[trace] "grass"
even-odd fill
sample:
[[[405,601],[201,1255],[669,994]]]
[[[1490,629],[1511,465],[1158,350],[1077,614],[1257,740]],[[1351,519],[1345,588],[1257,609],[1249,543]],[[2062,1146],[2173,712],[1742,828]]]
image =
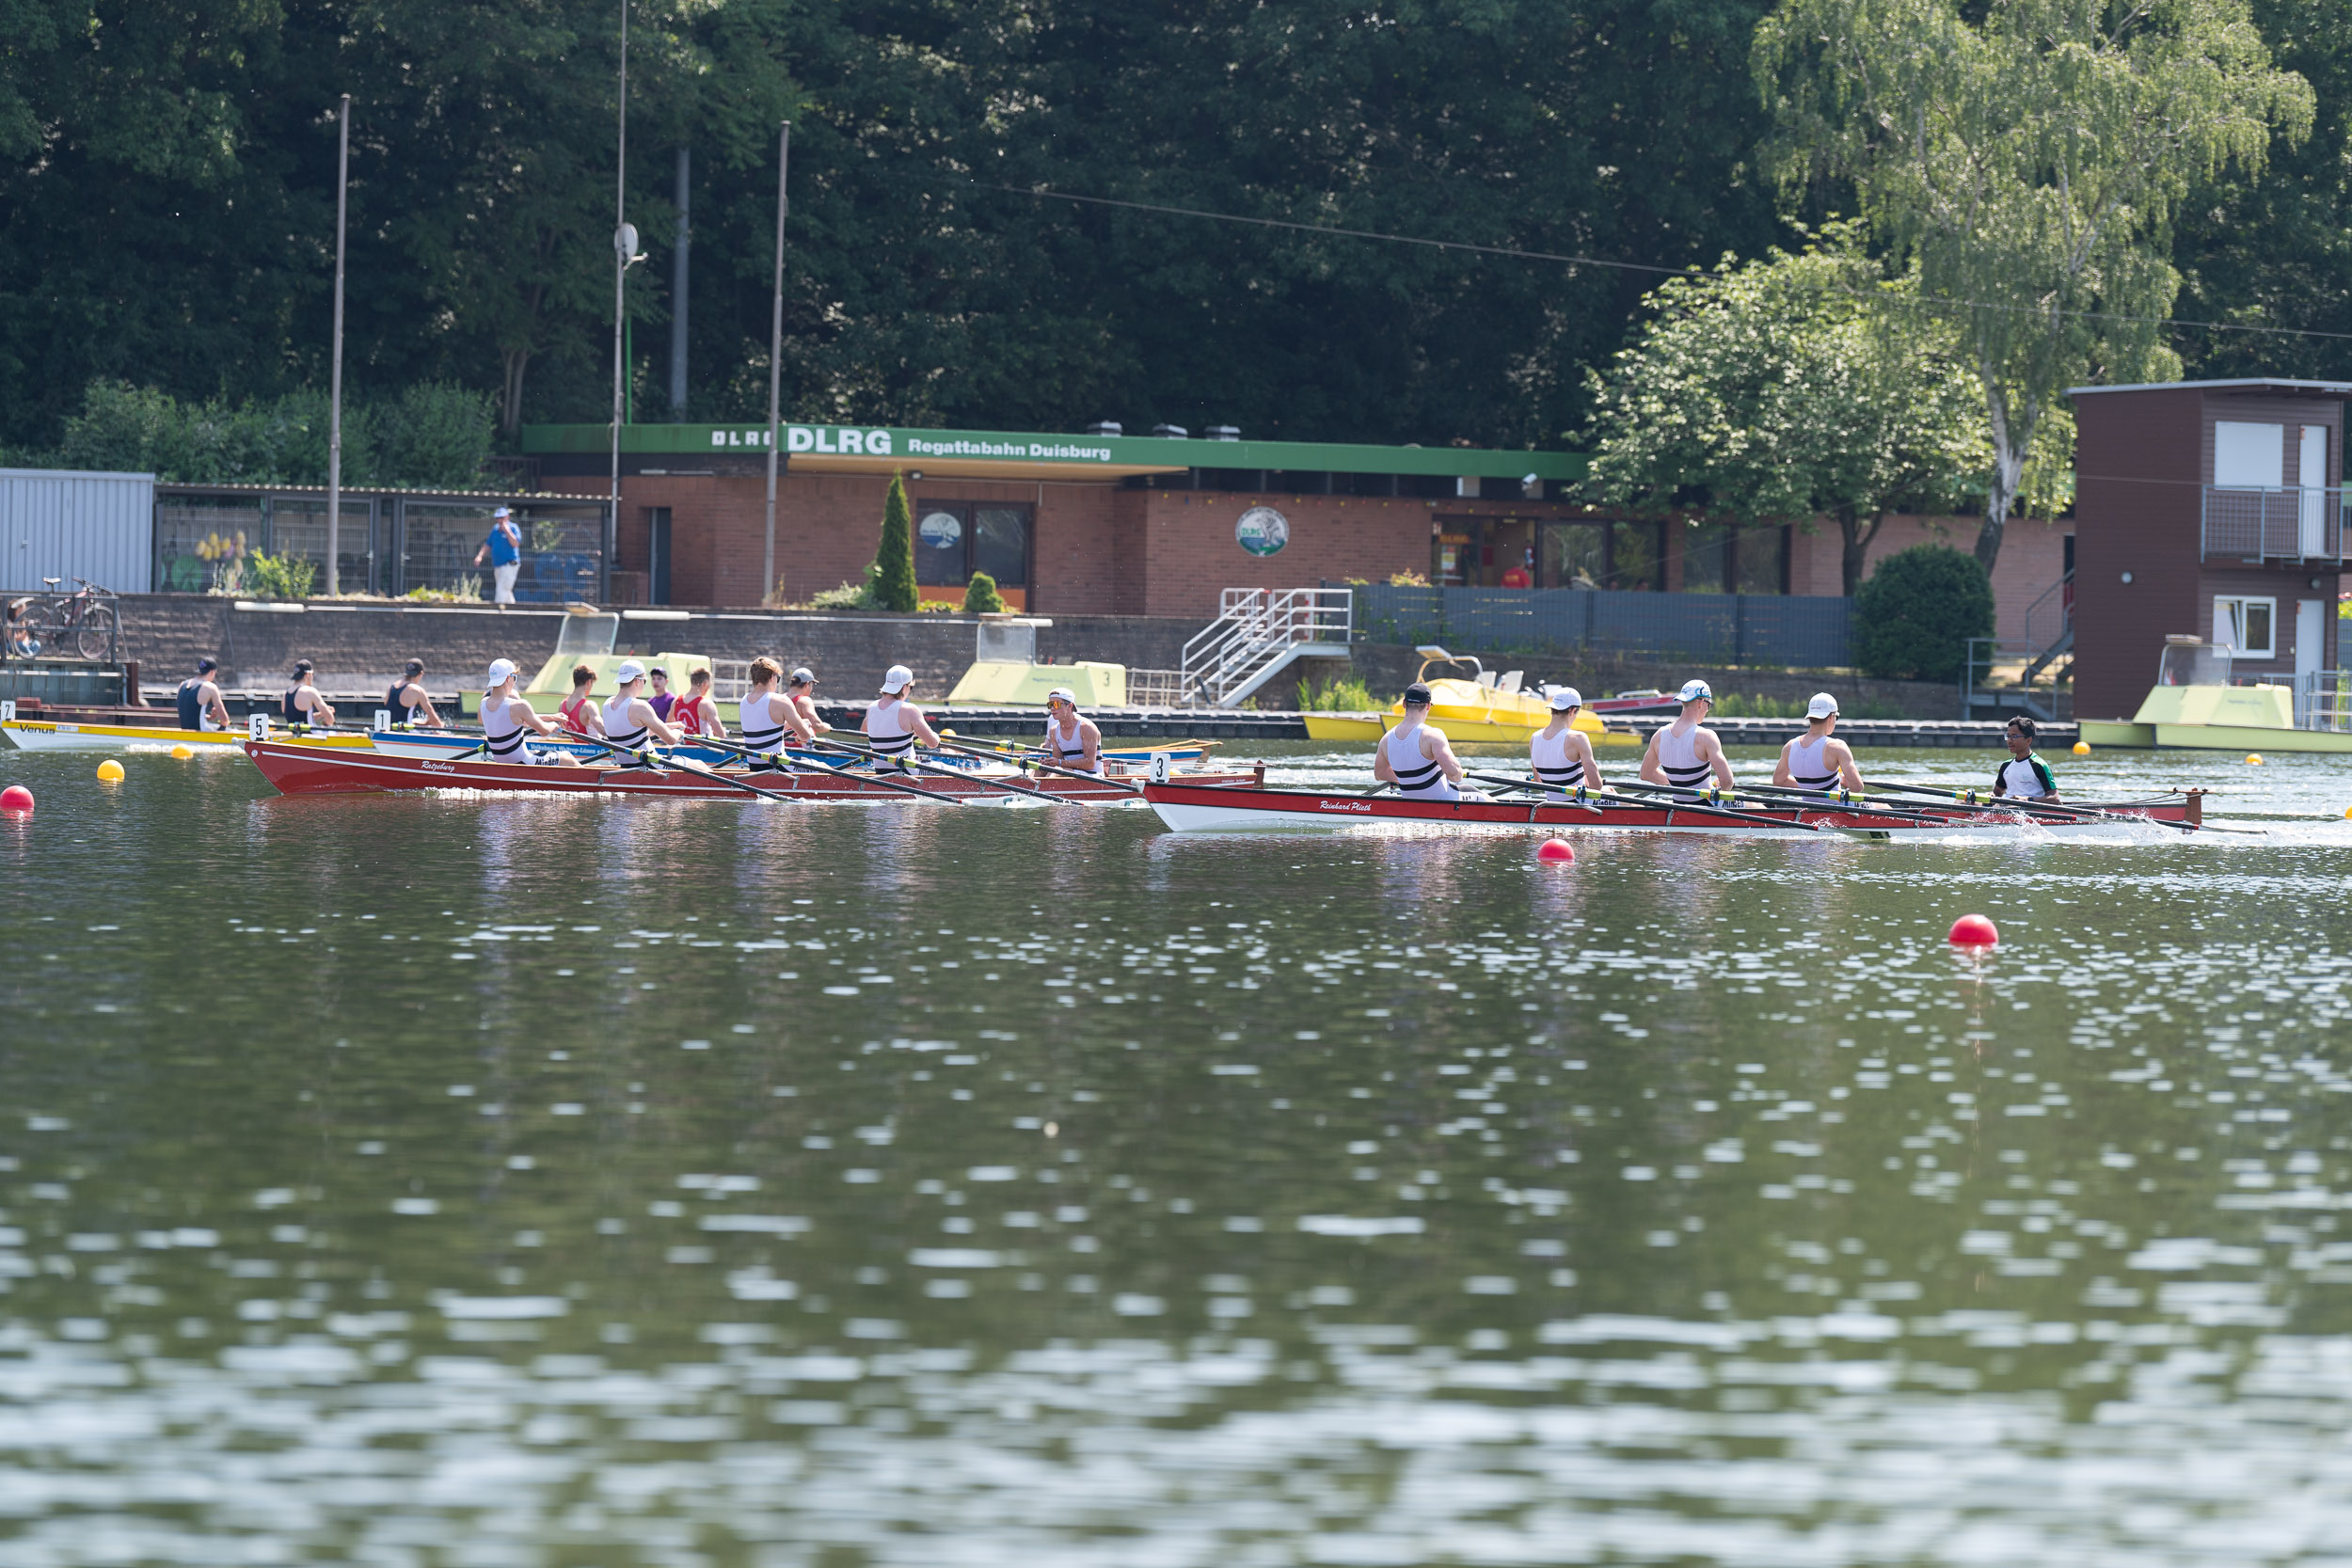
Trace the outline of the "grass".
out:
[[[1301,680],[1297,687],[1299,707],[1302,711],[1359,712],[1373,711],[1383,705],[1375,702],[1365,681],[1359,677],[1351,676],[1336,679],[1317,688],[1311,680]]]

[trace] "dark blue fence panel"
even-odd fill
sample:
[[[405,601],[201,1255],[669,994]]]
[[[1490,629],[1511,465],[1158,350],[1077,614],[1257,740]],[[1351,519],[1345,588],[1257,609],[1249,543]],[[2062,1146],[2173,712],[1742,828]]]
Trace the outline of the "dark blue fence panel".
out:
[[[1578,590],[1439,589],[1359,585],[1357,623],[1360,634],[1373,641],[1409,643],[1438,642],[1461,651],[1505,650],[1606,653],[1626,656],[1673,657],[1710,662],[1816,668],[1851,666],[1851,601],[1845,597],[1728,595]]]

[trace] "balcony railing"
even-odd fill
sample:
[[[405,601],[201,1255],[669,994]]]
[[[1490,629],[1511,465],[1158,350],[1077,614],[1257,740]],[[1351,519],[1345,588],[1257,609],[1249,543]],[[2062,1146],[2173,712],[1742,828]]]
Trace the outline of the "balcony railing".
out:
[[[2202,491],[2201,556],[2203,560],[2238,560],[2248,562],[2342,561],[2345,490],[2339,487],[2255,488],[2207,486]]]

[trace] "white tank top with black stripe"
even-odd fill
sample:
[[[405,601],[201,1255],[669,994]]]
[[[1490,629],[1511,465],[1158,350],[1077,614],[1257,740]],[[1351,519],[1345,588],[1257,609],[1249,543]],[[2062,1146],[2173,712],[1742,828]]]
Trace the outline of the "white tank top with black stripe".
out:
[[[1658,733],[1658,758],[1661,769],[1669,783],[1680,787],[1698,788],[1709,780],[1713,771],[1711,765],[1699,757],[1695,737],[1702,727],[1694,723],[1687,731],[1675,724]]]
[[[1531,739],[1530,752],[1533,768],[1538,780],[1559,796],[1575,786],[1593,783],[1586,765],[1581,759],[1570,760],[1570,737],[1576,732],[1565,725],[1556,736],[1538,731]]]
[[[1790,743],[1788,754],[1788,769],[1798,787],[1828,793],[1835,790],[1840,783],[1840,768],[1826,755],[1827,734],[1802,737]]]
[[[1382,742],[1401,797],[1419,800],[1454,800],[1460,795],[1437,763],[1423,756],[1419,747],[1422,724],[1417,721],[1391,730]]]

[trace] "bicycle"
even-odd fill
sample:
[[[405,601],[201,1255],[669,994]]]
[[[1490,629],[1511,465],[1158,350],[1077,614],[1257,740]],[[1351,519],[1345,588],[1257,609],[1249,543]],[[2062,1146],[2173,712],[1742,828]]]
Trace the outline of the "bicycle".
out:
[[[71,594],[58,591],[62,578],[43,578],[47,592],[43,597],[20,602],[23,610],[9,628],[9,644],[12,657],[33,657],[44,650],[62,650],[70,641],[81,658],[94,661],[108,657],[116,649],[119,620],[113,593],[85,578],[74,578],[81,586]]]

